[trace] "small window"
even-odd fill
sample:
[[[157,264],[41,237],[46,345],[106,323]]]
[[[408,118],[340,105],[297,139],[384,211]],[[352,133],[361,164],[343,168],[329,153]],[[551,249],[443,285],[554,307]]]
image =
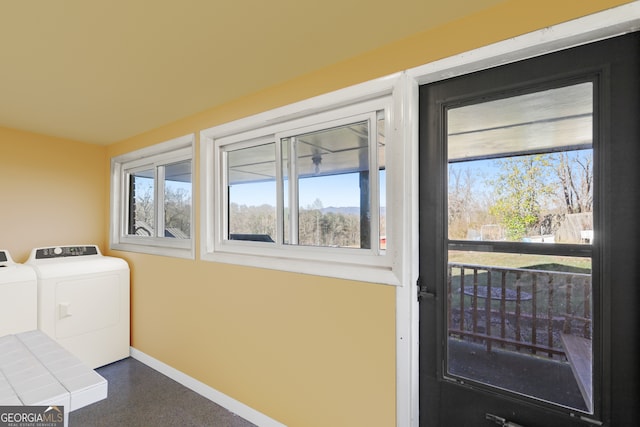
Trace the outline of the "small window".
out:
[[[384,115],[376,112],[365,116],[312,126],[307,129],[283,132],[275,135],[276,142],[257,142],[248,146],[242,143],[221,146],[222,155],[226,158],[226,181],[227,209],[223,214],[226,227],[225,240],[240,240],[275,243],[292,246],[362,249],[380,252],[380,225],[372,222],[372,218],[378,218],[379,214],[372,211],[372,206],[384,206],[385,201],[380,198],[380,193],[371,191],[379,186],[379,175],[371,177],[370,170],[385,170],[377,158],[376,145],[384,146]],[[380,128],[379,132],[371,131]]]
[[[449,239],[462,241],[581,244],[591,244],[593,240],[593,190],[594,186],[592,133],[593,99],[591,81],[579,84],[454,108],[448,110],[448,152],[449,162],[448,229]]]
[[[297,132],[292,136],[281,138],[283,189],[285,211],[283,243],[293,245],[380,250],[380,226],[370,221],[379,214],[372,212],[372,205],[386,205],[380,194],[372,192],[372,188],[379,185],[379,175],[375,180],[369,175],[372,170],[384,171],[384,167],[375,156],[376,145],[384,146],[384,119],[381,112],[380,119],[374,114],[364,120],[308,132]],[[375,129],[379,120],[381,131],[376,134]]]
[[[228,231],[227,239],[260,241],[290,245],[367,249],[379,249],[371,240],[372,232],[379,237],[379,227],[372,227],[371,220],[372,214],[371,205],[385,205],[378,194],[371,191],[373,184],[370,174],[372,157],[371,149],[377,141],[371,141],[370,127],[377,116],[373,115],[365,120],[327,128],[325,123],[322,129],[309,132],[296,131],[294,135],[278,137],[279,143],[272,142],[237,148],[234,143],[223,149],[227,159],[226,163],[228,206],[225,217]],[[278,192],[282,193],[282,204],[278,207]],[[282,224],[278,220],[278,210],[282,213]],[[379,164],[378,169],[384,170],[384,166]]]
[[[387,198],[387,158],[392,98],[388,96],[340,108],[330,109],[307,116],[281,120],[276,123],[217,138],[215,128],[202,133],[205,192],[205,229],[203,259],[387,283],[396,283],[392,257],[387,255],[387,207],[392,204]]]
[[[116,157],[112,161],[112,222],[111,247],[116,249],[184,257],[193,257],[192,232],[193,215],[192,182],[193,136],[187,136],[131,153]]]
[[[227,174],[228,206],[227,213],[228,239],[272,242],[276,234],[276,207],[277,203],[276,190],[276,181],[275,142],[227,151]]]

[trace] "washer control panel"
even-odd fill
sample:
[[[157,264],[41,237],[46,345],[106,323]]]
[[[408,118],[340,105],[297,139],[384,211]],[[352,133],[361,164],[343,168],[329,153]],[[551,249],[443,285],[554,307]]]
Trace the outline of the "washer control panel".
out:
[[[43,248],[36,249],[35,259],[43,259],[60,258],[84,256],[99,255],[98,247],[94,245],[88,245],[86,246],[62,246]]]

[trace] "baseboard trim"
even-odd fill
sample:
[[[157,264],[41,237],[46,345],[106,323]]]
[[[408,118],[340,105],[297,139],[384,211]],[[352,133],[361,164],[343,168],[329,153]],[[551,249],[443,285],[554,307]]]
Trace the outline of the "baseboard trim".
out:
[[[233,413],[260,427],[287,427],[287,426],[244,404],[209,386],[158,360],[148,355],[141,351],[131,347],[130,352],[131,357],[163,374],[204,397],[221,406]]]

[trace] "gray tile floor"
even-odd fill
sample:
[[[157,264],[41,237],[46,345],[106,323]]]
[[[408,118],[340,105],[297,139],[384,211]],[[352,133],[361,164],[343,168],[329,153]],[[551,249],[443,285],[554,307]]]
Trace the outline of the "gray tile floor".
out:
[[[69,418],[69,427],[126,426],[138,427],[147,426],[169,426],[255,427],[253,424],[234,414],[131,357],[123,360],[98,369],[98,373],[108,380],[108,398],[70,413]]]

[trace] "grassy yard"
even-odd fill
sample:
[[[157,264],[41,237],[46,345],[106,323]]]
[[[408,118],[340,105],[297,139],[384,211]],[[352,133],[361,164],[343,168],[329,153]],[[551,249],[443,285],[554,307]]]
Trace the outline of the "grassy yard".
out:
[[[488,252],[456,251],[449,251],[449,262],[454,263],[461,263],[488,266],[515,268],[521,268],[552,271],[561,271],[575,273],[591,273],[591,258],[569,257],[546,255],[516,254]]]

